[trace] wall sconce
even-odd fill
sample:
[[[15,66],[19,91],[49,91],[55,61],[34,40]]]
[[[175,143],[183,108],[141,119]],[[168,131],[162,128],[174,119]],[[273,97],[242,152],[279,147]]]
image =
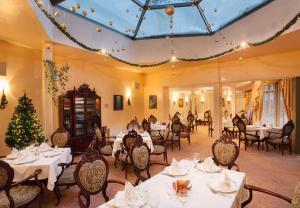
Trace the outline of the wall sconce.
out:
[[[205,100],[204,96],[201,96],[200,99],[201,104],[203,104]]]
[[[127,103],[130,107],[131,103],[131,99],[130,101],[131,95],[131,90],[129,89],[126,90]]]
[[[188,105],[188,102],[189,100],[187,95],[185,98],[186,105]]]
[[[227,96],[227,103],[230,104],[231,100],[231,96]]]
[[[176,101],[177,99],[174,95],[173,100],[173,105],[175,106],[176,105]]]
[[[0,103],[0,109],[4,109],[8,103],[8,101],[5,94],[6,93],[4,92],[9,90],[9,85],[7,80],[0,80],[0,91],[2,91],[2,95]]]

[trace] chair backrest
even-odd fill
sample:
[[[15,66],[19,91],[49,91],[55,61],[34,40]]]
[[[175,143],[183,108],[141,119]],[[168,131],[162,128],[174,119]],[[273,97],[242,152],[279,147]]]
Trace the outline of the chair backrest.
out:
[[[149,125],[150,123],[155,124],[157,122],[157,118],[153,115],[149,115],[151,116],[148,118]]]
[[[289,137],[291,134],[294,128],[294,122],[293,124],[292,120],[288,121],[283,127],[282,131],[282,135],[285,136]]]
[[[131,149],[129,156],[131,161],[131,162],[136,170],[141,171],[142,171],[148,168],[150,163],[150,150],[145,143],[142,142],[144,141],[139,141],[135,143]]]
[[[237,126],[240,134],[243,133],[245,134],[246,132],[246,125],[240,118],[237,123]]]
[[[180,122],[180,118],[176,115],[174,115],[174,117],[172,119],[172,123],[179,123]]]
[[[292,199],[291,205],[293,205],[290,207],[295,208],[299,208],[300,206],[300,182],[298,182],[295,188]]]
[[[198,113],[196,112],[195,111],[194,118],[197,122],[198,117]]]
[[[245,114],[242,114],[241,116],[241,120],[246,124],[244,125],[248,125],[248,123],[249,123],[247,118],[246,118]]]
[[[149,134],[151,130],[151,129],[150,125],[146,119],[143,119],[142,124],[142,126],[145,132],[146,130]]]
[[[0,191],[7,190],[9,189],[14,177],[14,171],[12,167],[7,163],[4,161],[0,160]]]
[[[187,117],[187,120],[189,123],[194,121],[195,118],[193,114],[189,114]]]
[[[127,130],[134,130],[138,131],[140,128],[140,126],[135,119],[131,120],[127,125]]]
[[[58,128],[51,136],[51,141],[53,146],[62,147],[63,147],[67,146],[69,142],[70,136],[68,132],[62,129]]]
[[[172,132],[176,134],[179,134],[181,130],[181,123],[172,123],[171,128]]]
[[[204,120],[208,121],[207,120],[209,116],[210,114],[210,112],[209,111],[205,111],[204,114]]]
[[[165,141],[166,140],[170,137],[169,136],[170,130],[169,125],[168,125],[164,132],[163,136]]]
[[[237,114],[233,117],[232,122],[234,127],[238,125],[237,124],[239,120],[240,119],[238,115]]]
[[[134,145],[134,144],[140,140],[143,141],[142,137],[140,135],[139,136],[135,130],[132,130],[127,133],[129,134],[126,134],[123,138],[123,144],[125,148],[125,149],[128,153]]]
[[[228,135],[222,135],[219,140],[217,140],[213,143],[212,147],[212,151],[214,158],[214,159],[218,166],[219,165],[225,166],[229,168],[230,169],[234,164],[234,163],[238,157],[239,153],[239,149],[237,145],[233,140],[232,142],[232,137]]]
[[[83,154],[83,156],[81,162],[77,165],[75,170],[74,173],[74,177],[77,184],[83,194],[92,195],[94,195],[100,192],[105,185],[107,180],[109,169],[108,163],[107,162],[102,155],[100,155],[98,151],[88,151]]]

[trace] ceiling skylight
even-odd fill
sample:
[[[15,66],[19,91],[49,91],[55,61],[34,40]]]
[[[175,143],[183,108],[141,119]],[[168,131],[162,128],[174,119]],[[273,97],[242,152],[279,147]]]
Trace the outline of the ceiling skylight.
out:
[[[61,1],[57,6],[76,15],[78,15],[96,23],[103,27],[106,27],[123,34],[133,39],[139,39],[163,37],[182,36],[209,35],[220,30],[235,21],[272,1],[273,0],[100,0],[58,0]],[[166,14],[165,9],[171,5],[174,10],[174,14],[170,16]]]

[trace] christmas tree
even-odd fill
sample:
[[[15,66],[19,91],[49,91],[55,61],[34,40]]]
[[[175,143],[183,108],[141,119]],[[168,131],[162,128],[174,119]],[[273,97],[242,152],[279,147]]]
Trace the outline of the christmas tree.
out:
[[[14,147],[18,149],[21,149],[30,145],[30,144],[38,142],[39,143],[44,142],[45,138],[42,127],[37,117],[36,112],[32,103],[32,100],[25,95],[20,97],[18,101],[19,103],[14,112],[10,122],[8,128],[6,135],[6,144],[10,147]]]

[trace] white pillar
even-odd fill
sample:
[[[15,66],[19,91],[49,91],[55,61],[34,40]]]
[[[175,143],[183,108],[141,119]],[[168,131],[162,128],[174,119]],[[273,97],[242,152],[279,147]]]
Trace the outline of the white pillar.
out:
[[[53,127],[53,104],[51,95],[48,92],[48,81],[45,76],[45,68],[43,63],[42,66],[42,86],[43,110],[43,126],[45,135],[48,140],[50,139],[50,137],[54,130]],[[52,43],[47,42],[44,44],[43,53],[43,60],[53,60],[52,53]]]
[[[214,83],[214,106],[213,129],[214,127],[213,138],[218,140],[221,135],[222,131],[222,116],[221,112],[222,108],[221,106],[222,102],[222,85],[220,79],[220,74],[219,63],[218,65],[218,81],[215,85]]]

